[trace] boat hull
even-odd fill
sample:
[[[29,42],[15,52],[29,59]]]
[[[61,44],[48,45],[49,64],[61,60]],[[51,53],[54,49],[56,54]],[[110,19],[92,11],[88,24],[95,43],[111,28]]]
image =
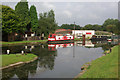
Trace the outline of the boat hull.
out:
[[[75,41],[73,40],[60,40],[56,41],[46,41],[49,43],[70,43]]]

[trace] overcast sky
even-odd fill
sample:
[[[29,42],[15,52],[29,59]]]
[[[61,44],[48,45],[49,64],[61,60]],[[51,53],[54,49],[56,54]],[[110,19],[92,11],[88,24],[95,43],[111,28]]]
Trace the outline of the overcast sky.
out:
[[[98,3],[98,0],[94,1],[96,0],[91,1],[87,2],[89,1],[84,1],[84,2],[81,0],[81,2],[79,1],[71,2],[73,1],[69,2],[71,1],[65,2],[54,2],[56,1],[48,2],[44,2],[35,0],[37,1],[35,2],[33,2],[29,1],[29,8],[31,5],[35,5],[37,10],[38,16],[39,14],[40,13],[47,12],[51,9],[53,9],[55,13],[56,23],[57,21],[58,25],[65,24],[73,24],[75,20],[76,25],[77,24],[83,26],[87,24],[101,24],[99,25],[103,24],[103,23],[106,19],[111,18],[117,19],[118,17],[118,1],[120,0],[111,0],[104,2],[105,0],[100,2],[100,0]],[[4,5],[7,5],[14,9],[14,8],[17,3],[18,2],[8,2],[6,1],[1,3]]]

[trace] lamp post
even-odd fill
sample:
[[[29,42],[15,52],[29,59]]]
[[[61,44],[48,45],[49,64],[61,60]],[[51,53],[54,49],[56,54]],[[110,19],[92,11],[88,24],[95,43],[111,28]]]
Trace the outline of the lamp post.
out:
[[[73,59],[75,56],[75,44],[73,47]],[[74,23],[74,39],[75,37],[75,21]]]
[[[74,39],[75,37],[75,21],[74,23]]]

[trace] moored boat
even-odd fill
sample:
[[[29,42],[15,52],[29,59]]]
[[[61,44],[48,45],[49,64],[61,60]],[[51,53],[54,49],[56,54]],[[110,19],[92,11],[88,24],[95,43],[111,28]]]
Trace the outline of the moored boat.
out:
[[[96,35],[98,36],[95,35],[94,34],[90,40],[95,41],[100,41],[107,40],[107,36],[100,36]]]
[[[48,38],[48,42],[53,42],[55,43],[58,42],[56,43],[60,42],[58,43],[63,42],[70,42],[74,40],[74,37],[72,35],[68,34],[49,34]]]

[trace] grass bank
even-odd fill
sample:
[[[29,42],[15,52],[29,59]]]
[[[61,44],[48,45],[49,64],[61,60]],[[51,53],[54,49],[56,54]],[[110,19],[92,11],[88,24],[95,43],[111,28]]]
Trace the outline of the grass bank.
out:
[[[31,41],[19,41],[7,42],[0,42],[0,44],[5,45],[14,44],[18,44],[31,43],[38,43],[39,42],[44,43],[48,41],[49,40],[35,40]],[[74,39],[75,41],[82,40],[82,38],[76,38]]]
[[[31,41],[20,41],[8,42],[1,42],[0,44],[6,45],[7,44],[16,44],[29,43],[40,42],[44,43],[42,42],[47,42],[47,40],[35,40]]]
[[[81,38],[74,38],[74,41],[81,41],[83,39]]]
[[[108,54],[105,56],[103,56],[91,62],[91,64],[87,69],[85,73],[84,72],[81,76],[80,75],[78,79],[75,80],[79,80],[81,78],[118,78],[118,50],[120,47],[120,46],[115,46],[112,48],[112,52]]]
[[[25,55],[18,54],[14,55],[16,54],[11,54],[9,55],[0,55],[0,58],[2,58],[2,67],[8,66],[8,65],[20,62],[24,62],[33,60],[36,56],[37,58],[37,56],[33,54],[29,54]]]

